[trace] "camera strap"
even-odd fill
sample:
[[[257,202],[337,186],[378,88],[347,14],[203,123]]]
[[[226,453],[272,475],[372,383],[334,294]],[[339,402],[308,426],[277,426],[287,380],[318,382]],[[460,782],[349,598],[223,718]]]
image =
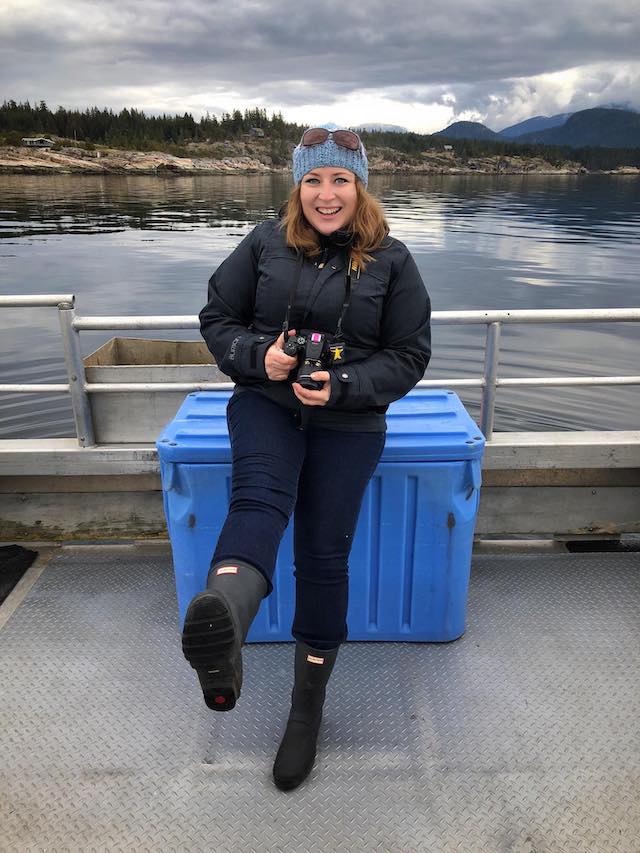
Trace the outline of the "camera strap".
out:
[[[345,278],[345,295],[335,334],[335,339],[340,340],[342,337],[342,324],[350,303],[352,286],[352,275],[358,280],[360,276],[360,266],[354,260],[351,254],[348,259],[347,270]]]
[[[347,270],[345,276],[345,294],[340,315],[338,321],[334,338],[338,341],[342,336],[342,324],[350,304],[352,289],[352,280],[354,276],[357,281],[360,278],[361,270],[359,265],[350,254],[347,263]],[[304,263],[304,254],[300,252],[295,273],[290,290],[287,308],[285,318],[282,326],[282,330],[286,339],[289,330],[290,316],[291,311],[300,282]]]

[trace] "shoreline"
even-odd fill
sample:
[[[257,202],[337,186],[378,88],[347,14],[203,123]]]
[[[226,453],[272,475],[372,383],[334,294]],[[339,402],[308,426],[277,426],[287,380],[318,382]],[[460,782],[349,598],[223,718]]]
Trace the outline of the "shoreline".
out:
[[[198,156],[180,157],[163,152],[152,151],[146,152],[101,148],[90,150],[74,147],[64,147],[58,150],[0,146],[0,174],[13,175],[121,175],[172,176],[180,177],[200,175],[261,175],[290,174],[290,167],[273,164],[264,147],[245,143],[228,143],[222,156],[203,156],[204,151],[199,151]],[[410,157],[394,150],[372,148],[369,154],[369,172],[373,175],[397,174],[410,175],[526,175],[530,174],[553,175],[579,175],[598,174],[639,176],[640,168],[624,166],[614,170],[590,170],[575,161],[566,161],[556,167],[540,157],[528,158],[522,157],[486,156],[458,158],[454,152],[428,151]]]

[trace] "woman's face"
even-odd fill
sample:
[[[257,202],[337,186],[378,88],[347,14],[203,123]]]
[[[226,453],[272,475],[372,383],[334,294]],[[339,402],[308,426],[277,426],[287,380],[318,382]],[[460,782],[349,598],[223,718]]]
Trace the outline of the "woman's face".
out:
[[[303,176],[300,186],[300,197],[303,212],[309,224],[322,234],[328,235],[338,230],[345,229],[351,222],[356,212],[357,202],[356,177],[351,171],[333,166],[325,166],[314,169]]]

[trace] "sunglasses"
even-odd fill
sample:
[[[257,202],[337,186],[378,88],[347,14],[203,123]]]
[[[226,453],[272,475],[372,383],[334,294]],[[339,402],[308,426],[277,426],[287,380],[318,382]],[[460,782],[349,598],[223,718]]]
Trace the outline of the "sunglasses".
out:
[[[330,138],[338,145],[349,150],[356,151],[360,149],[361,145],[361,141],[359,137],[355,132],[348,130],[337,130],[331,131],[325,128],[310,128],[303,133],[300,145],[306,146],[312,146],[324,143]]]

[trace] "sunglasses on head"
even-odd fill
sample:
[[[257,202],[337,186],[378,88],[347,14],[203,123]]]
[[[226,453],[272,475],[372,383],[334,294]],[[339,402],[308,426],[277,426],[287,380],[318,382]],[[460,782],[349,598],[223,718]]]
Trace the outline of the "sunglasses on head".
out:
[[[359,137],[355,132],[348,130],[337,130],[331,131],[325,128],[310,128],[303,133],[300,145],[311,146],[321,144],[325,142],[330,138],[338,145],[347,149],[355,151],[359,150],[361,145],[361,141]]]

